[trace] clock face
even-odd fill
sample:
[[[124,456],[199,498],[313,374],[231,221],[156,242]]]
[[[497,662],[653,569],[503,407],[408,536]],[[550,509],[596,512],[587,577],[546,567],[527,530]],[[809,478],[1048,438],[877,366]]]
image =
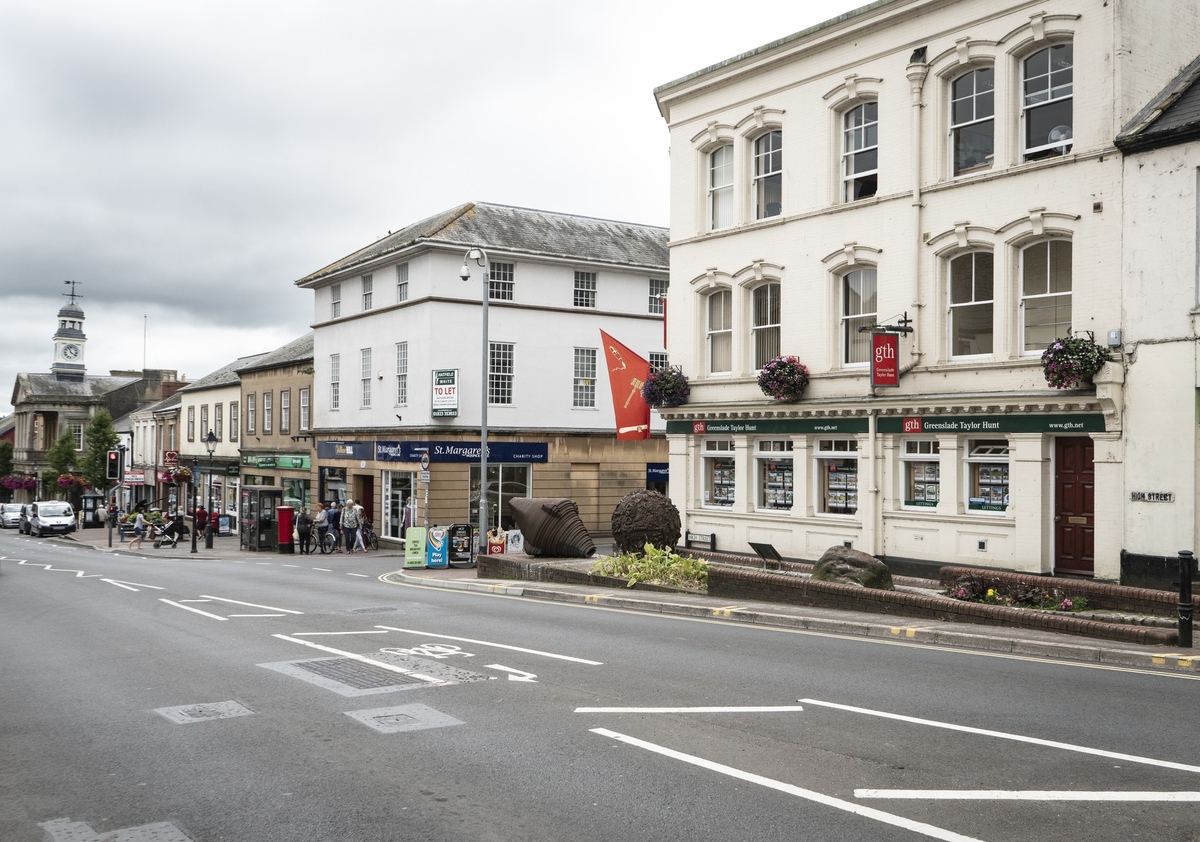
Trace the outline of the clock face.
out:
[[[62,352],[65,359],[72,360],[77,359],[80,353],[80,349],[78,345],[72,344],[68,344],[63,347]]]

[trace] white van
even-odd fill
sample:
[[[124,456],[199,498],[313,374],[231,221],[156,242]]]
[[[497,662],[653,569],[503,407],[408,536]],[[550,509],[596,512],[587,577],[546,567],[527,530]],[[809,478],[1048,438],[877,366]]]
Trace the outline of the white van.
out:
[[[42,501],[33,503],[30,510],[29,527],[30,534],[36,537],[41,537],[46,534],[66,534],[72,532],[76,529],[76,520],[74,512],[70,504],[64,501]]]

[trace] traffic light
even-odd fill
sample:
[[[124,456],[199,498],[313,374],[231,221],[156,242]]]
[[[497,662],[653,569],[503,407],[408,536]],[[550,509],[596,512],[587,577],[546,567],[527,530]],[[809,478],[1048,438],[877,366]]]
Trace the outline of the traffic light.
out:
[[[114,481],[120,481],[121,477],[121,454],[119,450],[107,450],[106,469],[106,479]]]

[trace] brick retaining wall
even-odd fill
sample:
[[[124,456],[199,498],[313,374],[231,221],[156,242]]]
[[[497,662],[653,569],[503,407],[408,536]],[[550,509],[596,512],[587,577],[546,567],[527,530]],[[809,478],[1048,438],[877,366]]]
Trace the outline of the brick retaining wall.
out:
[[[1057,589],[1069,596],[1081,596],[1087,599],[1089,608],[1106,609],[1170,617],[1178,616],[1178,594],[1154,589],[1136,588],[1103,582],[981,570],[977,568],[943,567],[940,572],[940,580],[943,586],[953,585],[958,579],[970,575],[979,577],[987,588],[994,588],[1002,593],[1010,593],[1016,585],[1034,585],[1047,589]],[[1194,614],[1200,615],[1200,594],[1193,597]]]

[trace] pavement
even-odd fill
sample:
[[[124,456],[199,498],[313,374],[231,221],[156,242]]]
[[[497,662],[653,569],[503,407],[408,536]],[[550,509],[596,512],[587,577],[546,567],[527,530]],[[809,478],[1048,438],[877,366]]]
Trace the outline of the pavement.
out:
[[[368,557],[395,559],[397,569],[379,577],[383,583],[430,587],[650,613],[786,628],[814,634],[868,637],[901,645],[957,648],[990,652],[999,657],[1026,657],[1103,667],[1142,669],[1155,672],[1166,671],[1200,678],[1200,650],[1108,642],[1055,632],[949,622],[915,621],[866,612],[749,601],[734,603],[702,595],[601,588],[590,586],[478,578],[476,568],[403,568],[403,548],[386,543]],[[129,551],[114,528],[110,543],[107,528],[79,530],[68,536],[51,539],[71,542],[98,550],[154,558],[167,558],[263,560],[269,555],[241,550],[236,536],[214,536],[213,549],[206,549],[201,535],[196,556],[190,553],[190,535],[175,548],[154,549],[148,540],[140,550]],[[276,553],[281,558],[296,558]]]

